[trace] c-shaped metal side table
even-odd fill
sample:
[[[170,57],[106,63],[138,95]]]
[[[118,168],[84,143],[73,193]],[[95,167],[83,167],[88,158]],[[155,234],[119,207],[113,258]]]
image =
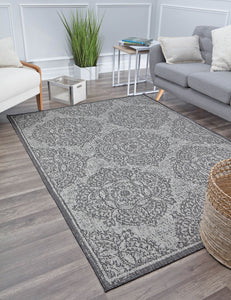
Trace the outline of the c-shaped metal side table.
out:
[[[145,46],[136,46],[128,47],[120,45],[117,45],[113,46],[113,69],[112,82],[112,86],[120,86],[127,85],[127,94],[128,96],[133,95],[140,95],[145,93],[149,93],[158,92],[158,91],[155,86],[154,86],[153,90],[144,91],[140,92],[137,92],[137,83],[147,82],[154,83],[150,80],[148,80],[148,76],[149,56],[150,52],[149,54],[150,47]],[[129,55],[128,77],[128,82],[124,83],[120,83],[120,51],[124,52]],[[140,72],[140,62],[142,53],[147,55],[146,72],[145,77],[141,78],[139,74]],[[131,58],[132,54],[136,56],[135,63],[135,75],[134,82],[131,82]],[[118,51],[118,68],[117,72],[118,76],[117,79],[117,83],[115,83],[115,53],[117,49]],[[130,94],[130,85],[134,83],[134,92]]]

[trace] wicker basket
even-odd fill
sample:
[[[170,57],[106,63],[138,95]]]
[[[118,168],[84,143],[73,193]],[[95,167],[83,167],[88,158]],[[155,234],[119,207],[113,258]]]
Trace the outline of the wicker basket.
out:
[[[211,170],[209,177],[208,186],[206,195],[205,199],[204,210],[200,228],[200,232],[203,243],[205,247],[212,256],[227,267],[231,268],[231,159],[227,159],[216,164]]]

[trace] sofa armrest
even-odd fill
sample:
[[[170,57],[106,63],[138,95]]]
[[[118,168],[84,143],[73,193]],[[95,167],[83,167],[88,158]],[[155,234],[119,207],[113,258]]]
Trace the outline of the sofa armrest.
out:
[[[159,44],[152,46],[150,50],[150,71],[154,85],[155,83],[155,75],[154,71],[155,67],[156,64],[161,62],[165,62],[165,58],[164,58],[160,44]]]
[[[39,73],[40,77],[40,94],[36,96],[38,109],[41,110],[43,110],[43,106],[42,89],[42,76],[40,67],[38,67],[38,66],[27,62],[21,61],[22,65],[33,69],[37,71]]]

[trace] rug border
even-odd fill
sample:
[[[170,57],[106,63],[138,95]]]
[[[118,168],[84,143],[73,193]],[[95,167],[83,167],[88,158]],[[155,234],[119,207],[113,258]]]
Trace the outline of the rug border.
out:
[[[169,264],[177,261],[204,248],[203,243],[199,242],[195,245],[181,251],[174,255],[170,258],[165,258],[148,266],[138,271],[135,271],[130,275],[120,280],[120,283],[112,284],[108,283],[102,273],[97,264],[89,253],[84,241],[83,241],[70,216],[64,209],[62,201],[60,201],[58,194],[46,178],[39,164],[34,157],[33,152],[30,148],[29,144],[26,139],[21,132],[14,118],[15,116],[28,114],[41,113],[36,111],[34,112],[23,113],[12,115],[6,115],[9,121],[17,134],[25,149],[37,170],[48,191],[54,200],[56,204],[64,218],[76,240],[90,264],[102,286],[105,292],[120,286],[145,275]],[[231,143],[230,139],[205,127],[201,125],[196,122],[163,104],[164,103],[157,102],[152,98],[146,95],[139,95],[147,98],[151,101],[155,101],[155,104],[159,104],[192,122],[214,134],[219,136]],[[114,98],[76,104],[79,105],[84,105],[92,103],[96,103],[104,101],[114,100],[118,100],[126,98],[129,98],[129,96]],[[63,109],[65,107],[59,107],[59,108],[44,110],[46,111]]]

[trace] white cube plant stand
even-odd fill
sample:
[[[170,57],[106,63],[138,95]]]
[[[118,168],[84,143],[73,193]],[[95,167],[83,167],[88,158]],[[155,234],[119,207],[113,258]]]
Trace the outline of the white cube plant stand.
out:
[[[85,67],[83,68],[76,65],[73,66],[74,73],[74,77],[78,79],[89,80],[94,80],[98,79],[98,68],[97,66],[93,67]]]
[[[48,80],[48,85],[49,99],[52,100],[71,105],[73,105],[86,99],[86,81],[73,78],[66,76],[61,76],[59,77],[54,79]]]
[[[127,94],[128,96],[135,95],[147,94],[149,93],[158,92],[158,91],[155,86],[154,86],[152,90],[146,90],[141,92],[137,92],[137,84],[140,83],[145,82],[149,82],[153,84],[152,80],[148,78],[150,77],[148,73],[149,67],[149,62],[150,48],[155,44],[153,44],[149,46],[122,46],[120,41],[118,45],[113,46],[113,65],[112,86],[115,86],[113,87],[127,85]],[[128,77],[128,81],[125,83],[120,83],[120,53],[121,51],[129,55]],[[146,70],[145,77],[140,77],[140,65],[141,55],[144,55],[143,54],[147,55]],[[131,82],[131,56],[135,54],[135,75],[134,82]],[[117,83],[115,83],[115,53],[117,49],[118,51],[118,58]],[[130,92],[130,85],[134,85],[134,88],[133,93]]]

